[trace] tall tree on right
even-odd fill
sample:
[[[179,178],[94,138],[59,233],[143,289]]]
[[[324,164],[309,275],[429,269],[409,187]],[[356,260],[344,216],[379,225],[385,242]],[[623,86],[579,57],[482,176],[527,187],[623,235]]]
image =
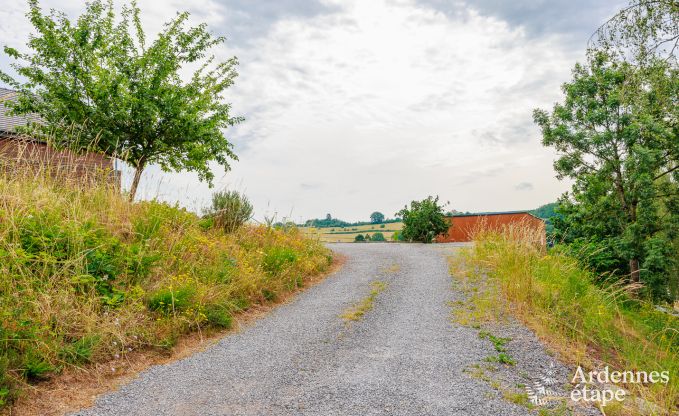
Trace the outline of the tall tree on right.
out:
[[[564,103],[556,104],[551,113],[535,109],[534,120],[542,128],[543,144],[555,148],[560,155],[554,165],[559,179],[570,178],[574,180],[572,191],[561,198],[561,210],[564,216],[558,227],[563,240],[591,248],[600,263],[593,265],[602,271],[625,269],[630,281],[643,284],[656,299],[671,297],[670,289],[677,281],[677,238],[679,229],[679,72],[671,60],[651,57],[642,65],[620,60],[606,49],[591,51],[586,65],[577,64],[573,72],[573,80],[563,85]]]

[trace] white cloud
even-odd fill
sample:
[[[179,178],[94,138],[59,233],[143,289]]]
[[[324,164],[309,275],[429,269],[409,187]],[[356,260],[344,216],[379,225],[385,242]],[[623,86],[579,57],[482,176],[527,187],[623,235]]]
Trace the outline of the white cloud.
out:
[[[224,58],[236,54],[241,62],[236,86],[229,93],[235,112],[248,120],[226,135],[236,142],[240,160],[226,176],[219,175],[217,186],[233,186],[246,191],[255,204],[260,219],[266,210],[288,215],[291,211],[295,220],[332,213],[336,218],[365,219],[376,209],[390,216],[411,199],[437,194],[461,211],[485,211],[532,208],[555,199],[567,186],[555,180],[551,167],[554,154],[539,144],[539,131],[532,125],[531,114],[534,107],[548,107],[559,98],[559,85],[568,78],[576,56],[560,35],[527,36],[524,30],[472,11],[455,18],[411,1],[330,1],[333,12],[282,17],[258,38],[241,45],[228,45],[217,53]],[[144,179],[141,192],[147,197],[157,196],[194,207],[208,200],[210,191],[191,174],[162,175],[152,168]],[[229,28],[220,26],[228,9],[213,1],[205,0],[193,7],[195,21],[205,21],[228,35]],[[147,24],[156,27],[187,5],[177,2],[159,7],[150,1],[140,2]],[[518,192],[516,183],[531,183],[533,188]]]

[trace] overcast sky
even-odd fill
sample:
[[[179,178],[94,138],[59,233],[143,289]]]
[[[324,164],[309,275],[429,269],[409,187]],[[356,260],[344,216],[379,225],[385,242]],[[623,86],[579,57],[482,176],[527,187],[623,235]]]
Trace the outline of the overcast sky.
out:
[[[278,218],[291,217],[295,220],[331,215],[348,220],[367,220],[371,212],[378,210],[390,217],[408,201],[436,194],[459,211],[493,211],[530,209],[554,200],[570,186],[555,179],[552,167],[554,152],[541,146],[539,130],[532,124],[532,108],[549,108],[561,97],[560,85],[569,79],[573,63],[582,60],[590,33],[627,2],[615,0],[491,0],[469,1],[429,0],[353,0],[331,1],[291,0],[206,0],[178,1],[139,0],[146,29],[155,33],[178,9],[191,11],[193,22],[206,22],[214,33],[228,36],[227,44],[213,52],[220,57],[238,56],[240,77],[226,95],[236,114],[246,117],[244,123],[226,132],[240,159],[227,174],[215,165],[216,189],[229,188],[246,192],[255,205],[257,218],[277,213]],[[208,202],[212,190],[190,173],[164,174],[152,166],[143,177],[139,197],[174,201],[195,210]],[[25,17],[26,5],[24,0],[4,0],[0,13],[0,43],[23,46],[32,28]],[[76,17],[81,1],[42,1],[45,8],[56,7]],[[8,57],[0,57],[0,68],[8,69]]]

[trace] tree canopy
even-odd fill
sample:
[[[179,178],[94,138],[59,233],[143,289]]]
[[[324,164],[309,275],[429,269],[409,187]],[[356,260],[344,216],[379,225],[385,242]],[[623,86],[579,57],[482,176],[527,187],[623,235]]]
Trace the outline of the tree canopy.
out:
[[[4,52],[16,61],[11,65],[25,82],[15,79],[6,73],[0,73],[0,79],[18,90],[18,99],[11,109],[16,114],[37,113],[46,124],[34,127],[33,133],[45,135],[57,145],[80,149],[94,148],[130,163],[136,169],[129,199],[134,197],[142,171],[150,164],[158,164],[164,170],[197,172],[199,178],[211,184],[214,177],[207,162],[214,161],[229,170],[229,161],[237,158],[222,131],[242,120],[231,115],[231,106],[224,102],[222,94],[232,85],[237,74],[235,57],[218,63],[208,50],[224,42],[224,38],[212,36],[205,24],[187,28],[188,13],[180,13],[168,22],[152,43],[147,43],[147,37],[141,25],[140,11],[135,2],[124,6],[118,19],[111,1],[94,0],[86,4],[85,12],[74,21],[69,20],[65,13],[53,10],[48,14],[43,13],[36,0],[30,0],[28,16],[35,30],[27,45],[31,52],[24,52],[6,45]],[[198,65],[198,69],[185,82],[179,74],[189,65]]]
[[[382,223],[383,222],[385,218],[384,214],[383,214],[380,212],[374,211],[370,216],[371,223],[376,224]]]
[[[421,201],[412,201],[410,207],[406,206],[395,215],[402,217],[403,221],[403,228],[400,235],[402,236],[403,240],[430,243],[439,235],[447,233],[449,225],[445,218],[443,206],[439,205],[439,198],[430,196]]]
[[[575,182],[571,192],[560,199],[564,218],[555,220],[560,232],[558,238],[590,248],[597,253],[601,271],[625,270],[631,281],[644,283],[655,297],[668,297],[669,280],[676,279],[676,241],[679,230],[679,113],[676,104],[679,100],[679,72],[669,61],[657,58],[648,61],[644,66],[634,65],[602,50],[591,54],[587,64],[577,64],[573,71],[573,80],[563,86],[564,102],[556,105],[551,113],[541,110],[534,111],[534,120],[542,129],[544,146],[554,147],[560,154],[554,165],[558,178],[572,178]]]

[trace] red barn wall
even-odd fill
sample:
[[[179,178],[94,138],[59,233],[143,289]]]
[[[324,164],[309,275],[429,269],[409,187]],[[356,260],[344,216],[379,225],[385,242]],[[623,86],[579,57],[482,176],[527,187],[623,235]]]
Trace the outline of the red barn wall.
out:
[[[453,216],[447,218],[451,225],[446,236],[438,236],[437,242],[471,242],[475,233],[481,230],[500,231],[504,228],[510,225],[514,225],[525,224],[536,229],[541,231],[544,236],[545,228],[544,221],[528,213],[509,213],[505,214],[477,215]]]

